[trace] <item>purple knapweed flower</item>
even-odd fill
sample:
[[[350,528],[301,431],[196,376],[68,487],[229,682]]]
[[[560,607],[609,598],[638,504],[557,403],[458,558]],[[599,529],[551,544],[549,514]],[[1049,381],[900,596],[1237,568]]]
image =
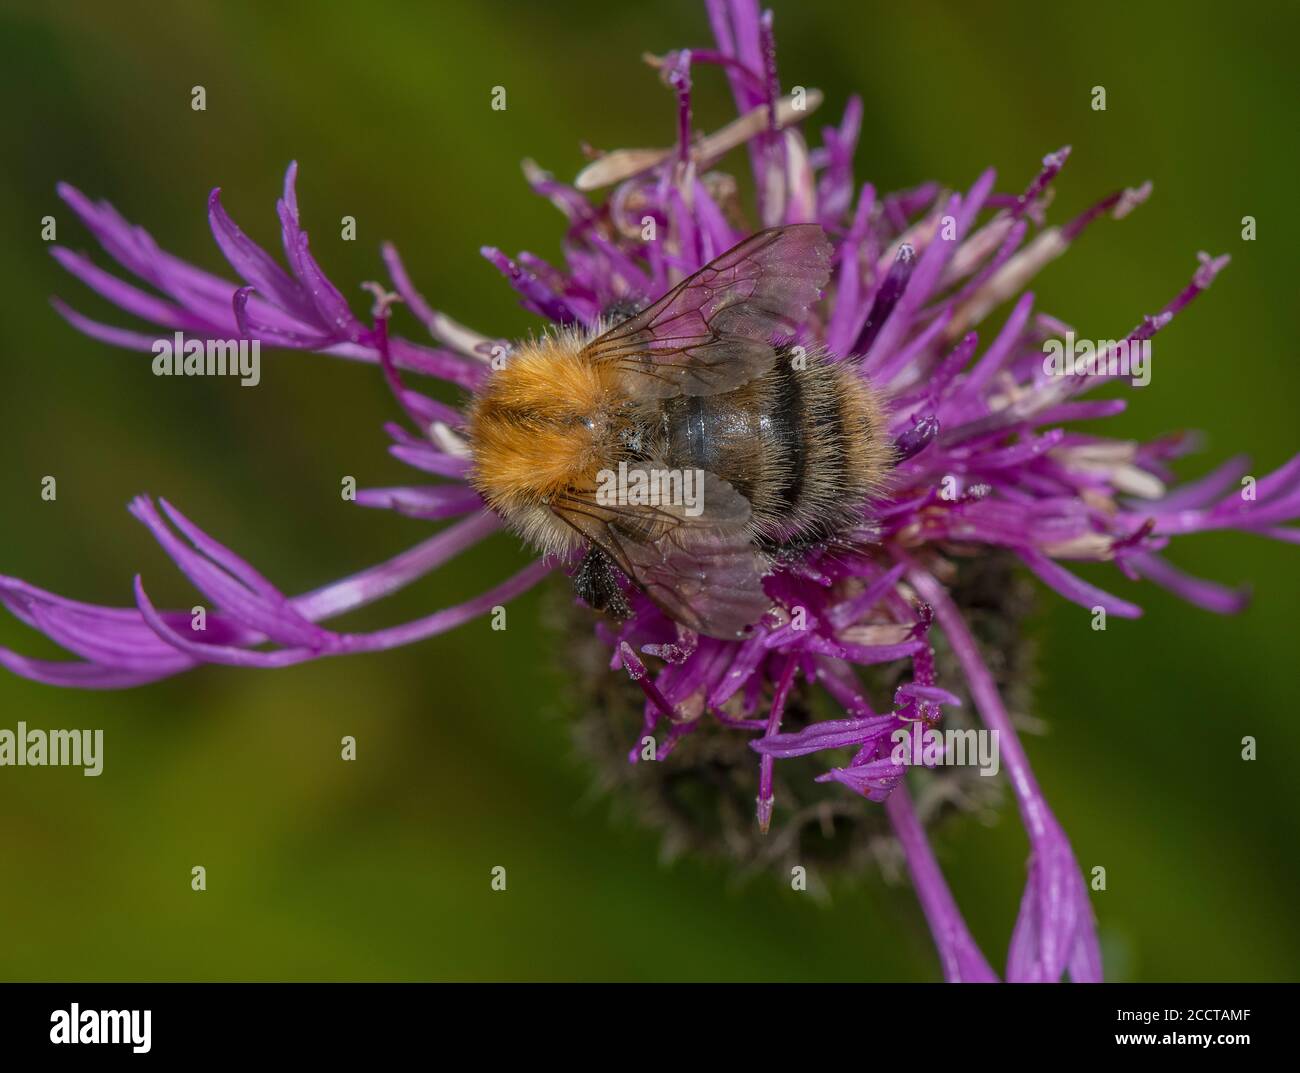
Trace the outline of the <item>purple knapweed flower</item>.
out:
[[[596,623],[612,668],[624,670],[643,689],[645,734],[667,727],[654,759],[671,764],[675,744],[710,722],[753,738],[758,824],[765,829],[775,811],[774,766],[781,759],[851,749],[820,776],[886,808],[950,981],[996,980],[943,879],[891,748],[896,731],[938,725],[963,693],[993,732],[1031,845],[1028,875],[1004,974],[1016,981],[1100,980],[1102,967],[1089,895],[1070,844],[1037,785],[991,672],[949,584],[961,559],[1009,553],[1066,600],[1128,618],[1141,609],[1076,577],[1065,561],[1104,561],[1215,612],[1239,610],[1243,594],[1184,574],[1162,556],[1173,535],[1227,528],[1297,542],[1300,507],[1300,456],[1257,482],[1250,498],[1237,485],[1248,464],[1240,457],[1172,491],[1169,463],[1192,445],[1186,436],[1139,444],[1066,428],[1120,414],[1126,402],[1083,397],[1116,376],[1104,362],[1084,376],[1045,373],[1043,344],[1067,329],[1035,308],[1026,284],[1102,215],[1121,217],[1148,196],[1149,187],[1116,191],[1064,226],[1044,223],[1045,198],[1069,151],[1050,154],[1021,194],[998,193],[990,170],[961,193],[930,183],[886,196],[854,183],[851,165],[863,110],[856,97],[814,150],[797,126],[821,100],[816,91],[781,96],[770,16],[749,0],[708,0],[716,46],[653,59],[677,103],[678,141],[665,149],[618,150],[596,158],[570,186],[526,162],[527,182],[565,215],[564,265],[484,248],[528,308],[552,323],[590,326],[615,303],[650,299],[762,226],[819,222],[835,247],[831,285],[805,332],[842,359],[854,354],[887,402],[898,461],[889,490],[848,541],[784,563],[764,581],[774,608],[745,641],[700,637],[673,623],[637,592],[627,621]],[[89,320],[56,300],[55,308],[79,330],[113,345],[149,352],[160,330],[196,339],[247,340],[377,364],[418,431],[390,425],[391,454],[439,481],[359,491],[356,502],[430,520],[460,519],[394,559],[313,591],[291,597],[165,501],[139,497],[129,507],[213,607],[204,632],[190,630],[190,613],[157,609],[137,576],[132,607],[107,608],[66,599],[14,578],[0,578],[0,599],[13,614],[79,658],[62,662],[31,659],[0,648],[0,664],[47,684],[107,689],[150,683],[206,662],[265,668],[413,643],[452,628],[527,590],[560,563],[537,562],[470,602],[374,633],[338,633],[323,623],[412,583],[500,527],[465,479],[471,465],[462,412],[408,387],[402,374],[432,377],[474,392],[508,354],[508,343],[478,334],[432,308],[412,285],[393,246],[382,250],[395,294],[378,287],[371,315],[361,320],[315,261],[300,221],[292,165],[278,207],[287,270],[232,223],[214,190],[207,207],[215,240],[241,283],[202,271],[162,250],[146,232],[65,184],[58,191],[111,258],[144,286],[126,282],[63,247],[52,252],[69,273],[152,328],[128,331]],[[729,83],[739,115],[720,131],[698,137],[691,126],[692,81],[702,67],[719,67]],[[1228,258],[1203,256],[1189,284],[1124,337],[1125,347],[1149,340],[1211,283]],[[843,716],[782,729],[795,679],[823,687]],[[868,698],[856,668],[900,662],[908,671],[891,697]],[[748,154],[757,205],[746,214],[735,179],[713,167],[735,148]],[[388,334],[389,316],[399,298],[437,345]],[[940,631],[964,681],[939,681],[930,633]],[[975,331],[990,313],[1011,302],[1004,325],[985,339]],[[654,220],[658,241],[642,238],[647,217]]]

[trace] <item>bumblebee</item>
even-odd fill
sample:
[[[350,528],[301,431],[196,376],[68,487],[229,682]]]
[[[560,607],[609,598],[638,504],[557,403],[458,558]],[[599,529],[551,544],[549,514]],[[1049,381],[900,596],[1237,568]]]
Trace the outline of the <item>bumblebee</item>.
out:
[[[619,572],[677,622],[710,637],[737,638],[770,607],[761,580],[780,557],[842,534],[862,521],[865,506],[880,489],[891,462],[881,403],[857,365],[793,342],[829,278],[831,246],[818,224],[798,224],[762,231],[748,238],[621,323],[586,331],[568,328],[518,346],[471,403],[468,424],[473,484],[490,507],[542,553],[583,557],[574,577],[575,590],[590,606],[622,617],[629,611]],[[610,494],[612,474],[618,474],[618,494]]]

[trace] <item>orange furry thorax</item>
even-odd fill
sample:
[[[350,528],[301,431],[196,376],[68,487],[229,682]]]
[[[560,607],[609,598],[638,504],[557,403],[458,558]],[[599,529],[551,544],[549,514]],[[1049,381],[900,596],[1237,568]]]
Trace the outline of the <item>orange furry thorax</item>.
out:
[[[522,343],[474,399],[469,411],[468,433],[474,460],[472,482],[493,508],[504,513],[539,505],[568,487],[593,482],[596,472],[610,455],[611,441],[606,412],[614,395],[613,373],[581,357],[582,338],[570,332]]]

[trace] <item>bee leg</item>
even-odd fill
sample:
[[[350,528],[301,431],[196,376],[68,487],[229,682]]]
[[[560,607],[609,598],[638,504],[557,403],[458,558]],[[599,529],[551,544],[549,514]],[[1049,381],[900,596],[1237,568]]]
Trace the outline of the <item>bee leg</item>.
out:
[[[618,619],[630,617],[631,609],[619,584],[616,569],[611,558],[593,543],[589,548],[573,578],[575,594],[596,611],[603,611]]]

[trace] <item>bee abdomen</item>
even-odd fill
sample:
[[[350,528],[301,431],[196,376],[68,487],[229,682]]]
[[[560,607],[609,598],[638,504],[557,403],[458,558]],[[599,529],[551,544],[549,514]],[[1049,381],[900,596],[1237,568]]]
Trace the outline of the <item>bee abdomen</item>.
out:
[[[803,545],[832,536],[861,521],[863,505],[880,486],[890,460],[883,436],[881,412],[873,391],[851,363],[830,363],[819,352],[781,348],[769,372],[732,392],[716,396],[675,398],[665,403],[665,453],[673,466],[697,466],[725,479],[752,503],[754,535],[760,544],[772,550]]]
[[[874,393],[853,363],[831,363],[821,353],[781,349],[769,377],[773,387],[771,408],[772,448],[783,455],[784,481],[774,486],[769,500],[754,505],[762,542],[775,548],[803,544],[837,534],[861,521],[866,501],[879,489],[890,460],[883,436],[882,415]]]

